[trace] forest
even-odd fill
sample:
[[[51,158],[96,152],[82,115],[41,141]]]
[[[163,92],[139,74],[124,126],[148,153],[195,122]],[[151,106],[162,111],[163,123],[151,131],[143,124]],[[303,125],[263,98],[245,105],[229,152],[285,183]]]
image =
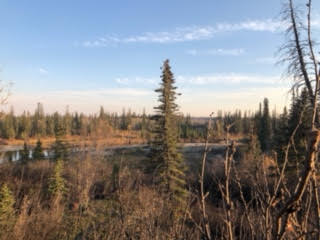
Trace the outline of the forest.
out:
[[[319,168],[320,114],[319,107],[320,71],[316,41],[312,34],[312,0],[307,0],[302,9],[296,8],[294,0],[286,0],[281,13],[287,28],[284,33],[284,43],[279,52],[279,62],[287,68],[286,76],[291,79],[290,106],[280,109],[272,108],[267,95],[253,110],[228,112],[223,109],[200,118],[182,114],[177,103],[179,96],[174,73],[169,60],[164,60],[156,93],[158,98],[154,113],[139,113],[123,108],[122,113],[110,112],[102,106],[96,114],[70,112],[67,106],[64,113],[46,113],[43,103],[38,103],[34,112],[25,111],[21,114],[16,114],[13,106],[9,112],[0,112],[0,147],[15,146],[19,159],[0,157],[0,239],[7,240],[23,239],[27,240],[58,239],[78,240],[119,239],[204,239],[251,240],[320,239],[320,201]]]

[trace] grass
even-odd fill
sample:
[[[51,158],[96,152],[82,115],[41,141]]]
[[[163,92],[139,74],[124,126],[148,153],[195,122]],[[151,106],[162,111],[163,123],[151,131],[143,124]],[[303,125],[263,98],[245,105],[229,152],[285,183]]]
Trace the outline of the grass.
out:
[[[140,132],[134,131],[125,131],[117,130],[111,132],[107,137],[103,136],[84,136],[72,135],[74,136],[69,135],[64,138],[69,144],[73,145],[83,144],[87,146],[98,145],[114,146],[117,145],[140,144],[147,142],[142,138]],[[1,139],[0,141],[1,145],[23,145],[25,140],[21,139]],[[43,147],[50,147],[55,141],[55,137],[40,137]],[[38,138],[36,137],[32,137],[27,140],[29,145],[36,145]]]

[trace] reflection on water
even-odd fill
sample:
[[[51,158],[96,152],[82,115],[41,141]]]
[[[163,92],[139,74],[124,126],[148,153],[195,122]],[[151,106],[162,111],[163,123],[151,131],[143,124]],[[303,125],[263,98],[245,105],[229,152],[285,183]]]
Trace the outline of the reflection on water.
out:
[[[15,150],[11,151],[0,151],[0,163],[6,162],[10,162],[17,161],[21,159],[21,150]],[[45,150],[43,151],[45,158],[48,158],[50,153],[49,152],[48,150]],[[29,150],[29,158],[32,158],[32,155],[33,151],[31,150]]]

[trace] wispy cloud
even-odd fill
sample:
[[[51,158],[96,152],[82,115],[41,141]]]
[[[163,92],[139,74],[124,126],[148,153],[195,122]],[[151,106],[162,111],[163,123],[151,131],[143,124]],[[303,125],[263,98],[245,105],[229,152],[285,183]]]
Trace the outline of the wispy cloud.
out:
[[[244,54],[245,52],[245,50],[241,48],[231,49],[224,49],[218,48],[220,49],[216,49],[198,50],[194,49],[186,51],[187,54],[194,56],[212,55],[217,56],[239,56]]]
[[[285,79],[279,75],[270,75],[272,76],[261,75],[234,73],[216,73],[201,75],[176,75],[175,78],[178,86],[187,86],[187,85],[196,87],[197,86],[206,86],[218,84],[221,86],[241,84],[255,84],[255,86],[259,86],[264,87],[267,85],[275,85],[279,86],[281,85],[285,85],[289,82],[288,79]],[[120,85],[123,85],[127,87],[134,87],[138,85],[150,89],[150,87],[154,88],[160,81],[160,79],[155,77],[150,78],[142,77],[125,77],[115,79],[115,82]]]
[[[285,25],[283,22],[272,19],[267,19],[263,20],[248,20],[243,22],[237,23],[218,23],[214,25],[208,26],[194,26],[179,28],[174,29],[173,31],[151,32],[147,32],[137,35],[120,37],[115,35],[100,37],[94,40],[89,40],[82,43],[83,46],[88,47],[105,47],[115,43],[173,43],[191,41],[204,40],[213,38],[217,34],[225,32],[244,31],[256,31],[260,32],[264,31],[269,32],[275,32],[284,29]]]
[[[271,84],[280,83],[281,76],[264,76],[248,74],[226,73],[222,73],[220,74],[201,75],[197,76],[177,76],[177,82],[180,84],[204,85],[216,84],[218,83],[226,85],[231,84],[241,84],[245,83],[250,84],[250,83],[261,84]]]
[[[45,75],[47,75],[49,72],[44,68],[39,68],[38,70],[40,74]]]

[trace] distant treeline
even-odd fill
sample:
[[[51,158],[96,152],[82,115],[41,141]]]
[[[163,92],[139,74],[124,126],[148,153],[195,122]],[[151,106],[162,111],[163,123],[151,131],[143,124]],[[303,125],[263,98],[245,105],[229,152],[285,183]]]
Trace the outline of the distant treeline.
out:
[[[83,136],[102,135],[107,134],[111,129],[128,130],[143,130],[147,128],[149,120],[149,117],[144,113],[140,115],[133,113],[129,110],[125,111],[120,115],[116,113],[109,113],[105,112],[103,107],[100,108],[99,114],[89,115],[81,113],[70,113],[68,110],[63,114],[56,112],[52,114],[45,114],[43,105],[39,102],[34,113],[25,112],[20,115],[14,115],[13,107],[9,113],[3,115],[0,121],[0,137],[6,139],[25,139],[35,137],[41,138],[44,137],[54,137],[57,126],[61,126],[64,130],[64,134],[72,136],[74,135]]]
[[[14,114],[13,107],[9,113],[3,114],[0,120],[0,137],[4,139],[20,139],[24,140],[30,138],[55,137],[58,126],[63,130],[63,135],[76,136],[95,136],[106,137],[115,130],[129,130],[141,132],[141,137],[147,140],[150,138],[150,131],[153,126],[152,116],[145,113],[139,114],[123,109],[122,114],[106,112],[102,106],[98,114],[88,115],[81,113],[70,113],[68,110],[63,114],[56,112],[52,114],[45,114],[43,105],[39,102],[34,113],[25,112],[19,115]],[[308,107],[304,107],[308,100],[304,89],[300,94],[292,97],[292,104],[289,113],[285,107],[280,115],[274,109],[270,115],[269,106],[269,102],[266,97],[263,102],[259,104],[259,108],[256,112],[243,111],[228,112],[218,111],[214,116],[212,130],[212,140],[220,140],[225,139],[226,127],[230,126],[229,133],[241,137],[248,137],[253,135],[257,136],[262,150],[267,151],[271,149],[276,149],[280,152],[282,147],[287,143],[292,132],[299,121],[299,117],[303,111],[309,113]],[[208,118],[194,118],[189,115],[185,116],[181,115],[177,118],[180,138],[184,141],[194,141],[205,139]],[[296,136],[299,143],[305,134],[300,132],[304,132],[310,126],[302,126]],[[311,118],[310,114],[304,114],[304,118]]]

